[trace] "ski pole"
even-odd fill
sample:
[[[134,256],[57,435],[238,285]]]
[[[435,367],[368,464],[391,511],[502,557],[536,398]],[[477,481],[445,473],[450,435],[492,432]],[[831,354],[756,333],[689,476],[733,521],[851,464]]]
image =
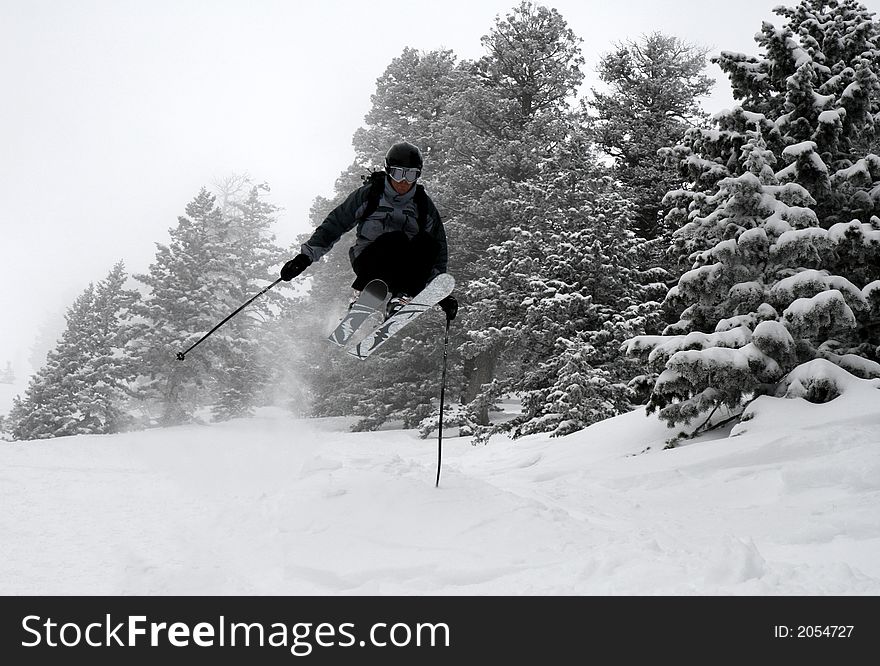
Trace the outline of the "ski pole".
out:
[[[188,353],[239,312],[263,294],[280,282],[283,278],[279,278],[259,292],[220,322],[206,334],[186,350],[176,354],[176,359],[180,361],[185,360],[186,353]]]
[[[444,413],[445,392],[447,371],[448,345],[451,319],[447,316],[445,334],[443,353],[442,372],[440,399],[439,426],[438,427],[438,454],[437,473],[435,487],[439,487],[442,453],[443,412]]]

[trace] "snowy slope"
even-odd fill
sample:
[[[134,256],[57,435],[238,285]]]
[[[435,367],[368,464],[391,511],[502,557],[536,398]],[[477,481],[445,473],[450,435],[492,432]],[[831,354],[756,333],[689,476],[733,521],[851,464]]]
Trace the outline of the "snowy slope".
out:
[[[87,436],[0,446],[0,594],[355,594],[694,595],[880,594],[880,391],[862,386],[825,406],[795,400],[761,399],[743,434],[728,438],[724,432],[665,452],[666,427],[639,411],[612,419],[565,438],[494,439],[486,447],[473,447],[465,437],[445,440],[441,487],[435,490],[436,440],[420,440],[413,431],[348,432],[345,419],[296,420],[274,409],[248,420],[111,436]]]

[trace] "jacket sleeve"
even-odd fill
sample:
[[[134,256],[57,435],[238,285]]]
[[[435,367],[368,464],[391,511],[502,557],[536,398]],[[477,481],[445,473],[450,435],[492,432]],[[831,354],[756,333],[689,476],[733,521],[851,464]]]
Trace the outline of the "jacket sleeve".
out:
[[[358,215],[366,204],[366,192],[370,190],[368,186],[359,188],[353,192],[339,205],[331,211],[325,219],[316,229],[308,240],[301,247],[301,252],[314,261],[319,259],[330,250],[343,234],[351,230],[357,223]]]

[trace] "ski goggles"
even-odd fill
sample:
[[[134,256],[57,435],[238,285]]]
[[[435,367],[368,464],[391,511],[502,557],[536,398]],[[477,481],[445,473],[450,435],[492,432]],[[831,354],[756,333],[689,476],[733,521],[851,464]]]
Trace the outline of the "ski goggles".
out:
[[[391,179],[397,182],[406,181],[413,184],[418,178],[420,174],[420,169],[416,168],[392,167],[387,167],[387,173]]]

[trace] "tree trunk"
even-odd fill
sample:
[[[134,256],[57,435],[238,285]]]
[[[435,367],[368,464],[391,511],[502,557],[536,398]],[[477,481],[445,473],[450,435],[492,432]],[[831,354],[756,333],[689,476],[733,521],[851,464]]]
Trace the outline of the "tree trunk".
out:
[[[498,353],[493,348],[482,352],[474,358],[466,359],[463,366],[464,382],[463,400],[466,405],[476,399],[484,385],[489,383],[494,379]],[[476,415],[478,425],[489,425],[489,404],[483,404]]]

